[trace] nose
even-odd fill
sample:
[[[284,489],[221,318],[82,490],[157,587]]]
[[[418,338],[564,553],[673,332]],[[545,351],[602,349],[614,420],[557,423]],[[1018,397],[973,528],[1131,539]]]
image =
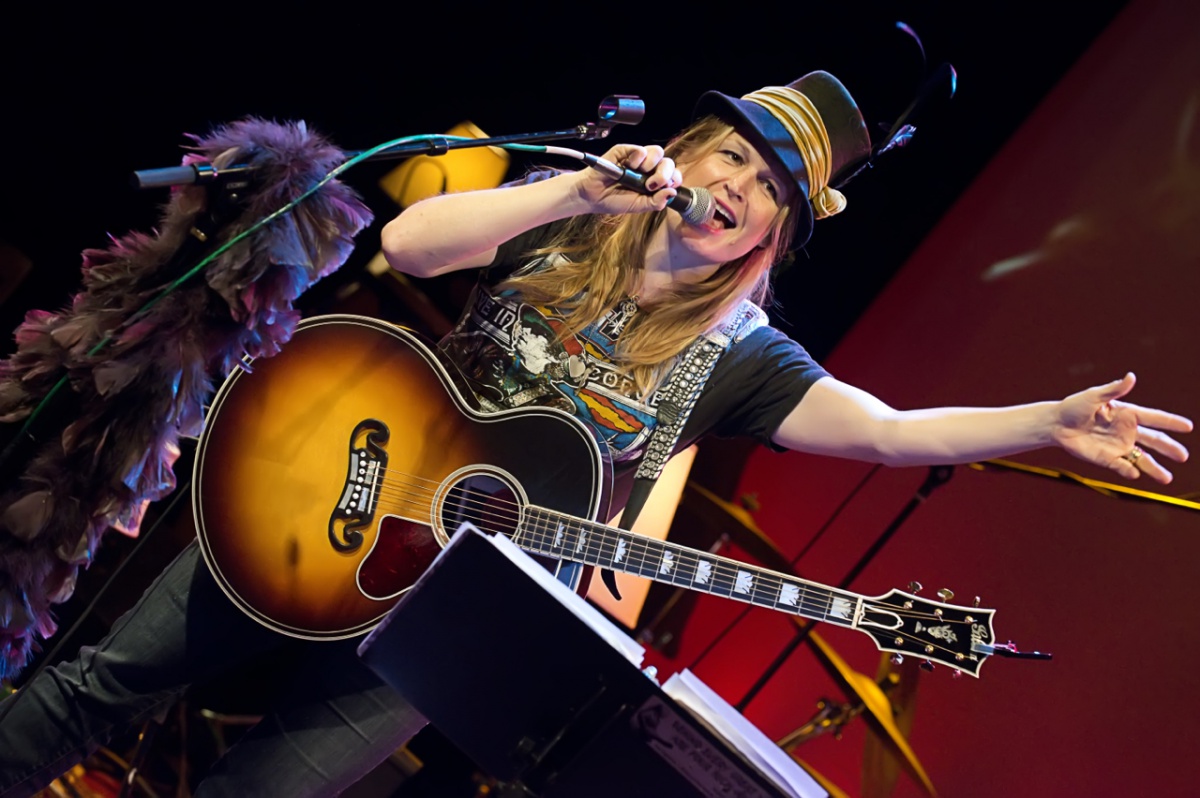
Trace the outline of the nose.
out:
[[[732,198],[741,199],[744,197],[744,184],[747,177],[747,170],[743,169],[737,169],[727,177],[725,183],[727,191]]]

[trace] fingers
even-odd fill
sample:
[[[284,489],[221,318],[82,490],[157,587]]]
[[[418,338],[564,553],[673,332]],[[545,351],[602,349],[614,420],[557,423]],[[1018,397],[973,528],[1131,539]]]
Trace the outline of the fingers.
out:
[[[1099,398],[1100,402],[1109,402],[1120,398],[1126,395],[1132,390],[1136,383],[1136,376],[1131,372],[1127,372],[1124,377],[1102,386],[1098,386]]]
[[[1176,462],[1185,462],[1189,455],[1188,449],[1170,436],[1159,430],[1139,426],[1137,438],[1138,444],[1145,448],[1151,449]]]
[[[624,165],[646,175],[645,188],[654,194],[655,206],[661,211],[677,194],[676,188],[682,184],[682,176],[673,159],[666,156],[663,148],[657,144],[638,149]]]
[[[682,184],[682,176],[673,159],[666,156],[663,147],[656,145],[641,146],[633,145],[618,145],[610,150],[607,157],[625,168],[639,173],[645,176],[644,187],[651,197],[643,209],[652,209],[662,210],[677,194],[676,188]],[[619,186],[617,190],[630,190]]]
[[[1139,425],[1152,427],[1173,432],[1187,433],[1192,431],[1193,423],[1189,418],[1169,412],[1125,402],[1115,403],[1118,408],[1132,410],[1136,413]]]
[[[1165,468],[1147,451],[1141,450],[1140,456],[1134,459],[1129,455],[1119,458],[1112,466],[1123,476],[1130,479],[1136,479],[1143,474],[1161,484],[1169,484],[1173,478],[1173,474]]]

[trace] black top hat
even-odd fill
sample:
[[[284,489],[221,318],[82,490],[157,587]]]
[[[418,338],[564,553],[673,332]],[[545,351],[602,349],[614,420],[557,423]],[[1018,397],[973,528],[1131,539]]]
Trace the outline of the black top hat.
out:
[[[814,219],[837,214],[845,205],[845,198],[837,190],[871,155],[871,140],[863,117],[854,99],[838,79],[825,71],[813,71],[785,86],[769,86],[737,99],[712,90],[699,97],[693,117],[715,115],[731,123],[767,158],[772,159],[793,177],[797,190],[810,201],[800,204],[802,210],[792,242],[793,247],[803,246],[811,235]]]

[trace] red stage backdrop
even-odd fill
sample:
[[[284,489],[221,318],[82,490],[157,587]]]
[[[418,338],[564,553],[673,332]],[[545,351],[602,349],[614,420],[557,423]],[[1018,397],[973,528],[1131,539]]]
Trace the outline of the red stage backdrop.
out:
[[[899,407],[1013,403],[1054,398],[1134,372],[1140,381],[1130,400],[1200,418],[1200,373],[1195,365],[1200,316],[1200,6],[1183,1],[1134,0],[1058,85],[951,210],[825,363],[833,373]],[[1192,796],[1200,785],[1200,635],[1193,600],[1200,583],[1200,512],[1161,503],[1126,500],[1061,481],[1011,472],[960,467],[901,527],[850,589],[873,596],[918,579],[929,597],[941,586],[955,590],[957,603],[994,607],[997,639],[1054,653],[1051,663],[991,658],[977,679],[952,679],[948,668],[920,674],[911,744],[942,796]],[[879,470],[856,492],[871,467],[827,458],[756,451],[747,462],[738,491],[758,496],[757,522],[790,556],[798,553],[853,492],[853,498],[798,566],[801,576],[835,586],[908,502],[929,473],[924,468]],[[756,609],[696,664],[695,672],[733,703],[741,699],[794,632],[785,615]],[[846,700],[802,646],[749,705],[746,715],[776,740],[813,717],[818,699]],[[851,795],[861,795],[860,767],[867,732],[858,718],[838,741],[827,735],[802,744],[796,754]],[[1200,496],[1200,438],[1185,438],[1196,455],[1166,488],[1144,479],[1133,485],[1051,449],[1012,459],[1194,501]],[[685,631],[680,654],[666,668],[688,666],[742,610],[740,604],[704,596]],[[875,677],[881,657],[865,634],[823,626],[820,632],[856,671]],[[902,774],[894,794],[903,797],[925,794]]]

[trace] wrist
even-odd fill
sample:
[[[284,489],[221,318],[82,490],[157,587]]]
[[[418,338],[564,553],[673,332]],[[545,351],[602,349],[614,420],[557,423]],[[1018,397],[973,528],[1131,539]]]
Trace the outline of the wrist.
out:
[[[1048,446],[1064,447],[1069,426],[1066,421],[1067,413],[1066,400],[1040,402],[1037,405],[1041,418],[1039,425],[1041,432],[1040,444]]]
[[[554,179],[564,181],[564,197],[558,208],[561,218],[567,218],[599,212],[587,189],[588,183],[592,176],[582,170],[574,172],[565,172]]]

